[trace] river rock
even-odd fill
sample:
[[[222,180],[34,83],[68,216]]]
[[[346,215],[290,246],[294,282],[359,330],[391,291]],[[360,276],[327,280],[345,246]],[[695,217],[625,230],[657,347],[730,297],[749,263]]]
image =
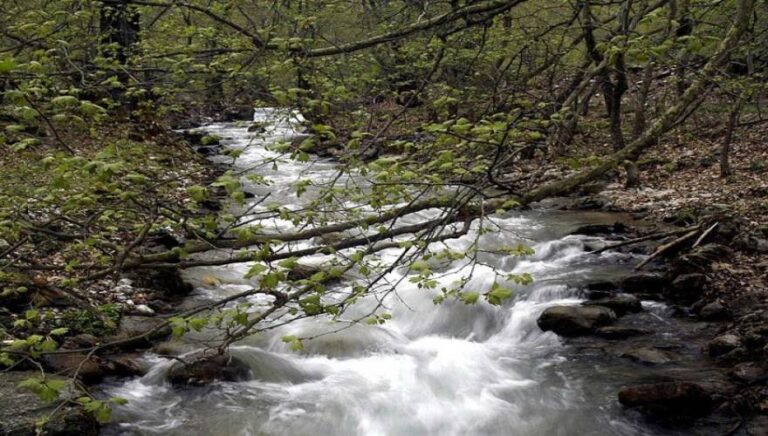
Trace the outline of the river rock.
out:
[[[619,357],[627,358],[635,362],[647,365],[656,365],[669,363],[675,360],[673,354],[663,350],[653,347],[640,347],[624,351]]]
[[[700,297],[708,280],[705,275],[701,273],[690,273],[688,274],[682,274],[676,277],[672,282],[667,291],[667,296],[673,299],[679,299],[692,300]]]
[[[626,407],[638,408],[647,415],[656,417],[703,416],[710,412],[714,404],[713,400],[709,392],[698,384],[687,382],[664,382],[660,383],[639,385],[627,387],[621,390],[618,395],[619,402]]]
[[[619,221],[613,224],[589,224],[578,227],[572,234],[587,235],[587,236],[606,235],[625,233],[629,231],[629,227]]]
[[[267,124],[263,122],[254,122],[247,128],[247,132],[252,133],[262,133],[266,132]]]
[[[545,331],[552,331],[562,336],[576,336],[588,334],[592,332],[598,327],[613,323],[616,319],[616,315],[611,309],[600,306],[555,306],[546,309],[538,319],[537,323],[540,328]]]
[[[141,360],[141,354],[132,353],[128,354],[123,354],[114,356],[110,356],[104,359],[104,364],[101,366],[105,369],[106,375],[118,377],[133,377],[145,375],[149,369],[149,365]]]
[[[723,245],[715,243],[710,243],[696,247],[686,254],[681,256],[673,262],[675,270],[681,272],[702,271],[708,269],[712,263],[718,261],[729,258],[734,254],[731,249]]]
[[[243,381],[251,378],[251,372],[249,367],[241,361],[228,355],[217,355],[200,359],[196,359],[190,363],[186,363],[177,362],[171,369],[168,374],[168,379],[172,384],[181,385],[203,386],[211,383],[215,381]]]
[[[143,335],[148,334],[150,338],[159,338],[170,334],[170,326],[160,327],[167,321],[161,318],[146,316],[136,316],[125,316],[121,317],[116,333],[113,337],[109,338],[109,342],[116,340],[125,340]]]
[[[724,305],[718,301],[704,305],[698,313],[698,317],[706,321],[719,321],[726,320],[730,318],[730,313]]]
[[[618,340],[643,335],[647,335],[652,333],[652,331],[645,329],[629,327],[611,326],[603,326],[605,327],[600,327],[595,330],[595,334],[600,337],[607,339]]]
[[[717,357],[725,354],[741,346],[742,342],[738,335],[730,334],[724,334],[715,338],[707,344],[707,350],[709,355],[713,357]]]
[[[621,288],[626,292],[635,294],[636,293],[661,293],[666,288],[668,281],[662,274],[654,273],[638,273],[625,277],[621,283]]]
[[[43,428],[43,434],[52,435],[87,436],[95,436],[99,434],[98,424],[92,415],[85,413],[80,407],[68,405],[57,408],[58,403],[45,403],[32,391],[17,386],[21,381],[34,377],[39,377],[39,372],[12,372],[4,372],[0,378],[0,435],[31,436],[36,434],[36,422],[41,419],[47,417],[55,411]],[[75,390],[71,384],[64,396],[73,399],[80,396],[80,392]]]
[[[602,281],[600,282],[595,282],[587,284],[585,288],[589,291],[603,291],[607,292],[612,291],[616,291],[618,288],[618,284],[614,282],[608,281]]]
[[[51,354],[43,356],[41,360],[45,368],[57,374],[69,377],[77,376],[77,378],[88,384],[99,382],[105,375],[98,358],[93,356],[89,356],[83,353],[69,353],[67,354]]]
[[[641,301],[635,296],[628,294],[615,294],[615,295],[605,298],[589,301],[582,303],[585,306],[599,306],[606,307],[614,311],[617,316],[622,316],[626,314],[632,312],[634,313],[642,311]]]

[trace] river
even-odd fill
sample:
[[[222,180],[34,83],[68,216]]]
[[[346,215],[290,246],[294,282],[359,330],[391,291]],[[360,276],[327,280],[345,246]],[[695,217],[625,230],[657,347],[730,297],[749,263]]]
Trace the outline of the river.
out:
[[[509,212],[488,218],[498,230],[478,236],[476,226],[465,236],[445,242],[454,251],[463,251],[477,240],[483,252],[467,287],[487,290],[500,274],[531,273],[535,280],[532,285],[515,287],[515,295],[499,307],[480,301],[473,305],[451,300],[434,305],[435,291],[423,289],[403,277],[413,273],[399,267],[385,277],[397,286],[380,301],[392,318],[382,325],[358,324],[305,342],[303,351],[293,352],[281,338],[287,335],[312,336],[340,328],[328,318],[305,319],[250,337],[232,348],[232,355],[249,363],[254,377],[246,382],[221,382],[198,388],[174,388],[164,378],[173,361],[147,352],[144,358],[153,367],[145,377],[105,383],[105,394],[127,398],[128,404],[115,408],[115,423],[106,428],[104,434],[223,435],[631,435],[691,434],[649,426],[636,414],[622,410],[616,399],[617,388],[648,375],[654,370],[618,357],[609,344],[597,339],[564,340],[537,327],[536,318],[548,306],[580,303],[586,283],[617,279],[630,272],[641,256],[610,251],[595,255],[587,251],[606,242],[599,238],[570,234],[583,224],[616,222],[617,214],[534,210]],[[310,178],[316,187],[337,175],[337,163],[313,157],[306,163],[283,158],[276,166],[260,164],[279,155],[266,149],[267,145],[299,135],[283,111],[258,110],[255,117],[266,125],[266,133],[249,133],[243,123],[211,124],[204,129],[223,138],[224,148],[242,151],[233,164],[236,170],[263,175],[272,180],[270,187],[246,182],[254,202],[269,192],[269,199],[252,208],[251,215],[267,211],[271,203],[298,209],[316,194],[311,190],[297,198],[294,183],[301,178]],[[249,264],[193,268],[184,272],[184,279],[196,287],[189,304],[241,292],[253,284],[243,277]],[[683,328],[670,318],[671,309],[659,302],[646,301],[643,313],[627,317],[627,322],[654,328],[656,338],[679,337],[681,359],[695,360],[697,344],[684,341],[696,326]],[[467,273],[465,262],[457,261],[436,265],[440,285],[448,285]],[[521,257],[493,253],[495,249],[521,243],[532,247],[536,254]],[[369,296],[348,310],[342,318],[351,320],[380,302]],[[293,223],[276,218],[265,224],[264,231],[291,231]],[[396,261],[401,249],[388,249],[378,254],[383,265]],[[435,214],[431,210],[406,217],[402,224],[422,222]],[[332,291],[341,295],[349,291],[347,282],[341,282]],[[186,338],[186,347],[195,348],[196,337]],[[231,163],[233,159],[218,155],[215,160]],[[320,264],[322,255],[310,260]],[[255,298],[256,308],[265,301]],[[359,179],[340,183],[362,183]],[[233,214],[243,208],[232,206]]]

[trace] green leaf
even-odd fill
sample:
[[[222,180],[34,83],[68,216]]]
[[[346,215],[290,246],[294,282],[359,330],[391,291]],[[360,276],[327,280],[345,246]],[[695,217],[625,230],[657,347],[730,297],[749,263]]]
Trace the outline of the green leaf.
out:
[[[466,304],[474,304],[478,301],[479,297],[479,293],[475,292],[464,292],[459,295],[459,299]]]
[[[245,276],[245,278],[249,279],[261,274],[262,273],[268,270],[269,268],[263,264],[259,263],[255,263],[255,264],[251,266]]]
[[[5,59],[0,59],[0,74],[6,74],[12,71],[18,67],[18,65],[13,59],[9,58],[3,58]]]
[[[287,269],[291,269],[297,266],[298,264],[298,258],[296,257],[290,257],[290,258],[283,260],[278,263],[279,266]]]
[[[497,305],[502,305],[503,301],[509,298],[513,295],[513,291],[509,289],[503,288],[496,282],[492,286],[491,290],[485,294],[487,300],[490,304]]]
[[[49,332],[49,335],[54,336],[59,336],[67,334],[69,331],[69,329],[65,327],[61,327],[61,328],[54,329]]]

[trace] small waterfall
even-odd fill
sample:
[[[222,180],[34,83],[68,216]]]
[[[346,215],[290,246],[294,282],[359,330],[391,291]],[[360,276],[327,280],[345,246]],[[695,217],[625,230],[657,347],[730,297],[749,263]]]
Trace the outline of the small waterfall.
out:
[[[501,275],[528,272],[537,280],[530,286],[514,286],[516,294],[501,307],[481,301],[471,306],[454,300],[434,305],[435,291],[421,289],[403,278],[405,270],[392,271],[385,279],[399,284],[383,303],[393,315],[388,323],[376,326],[358,324],[339,330],[339,325],[325,318],[305,319],[247,339],[231,349],[233,354],[252,368],[253,380],[222,383],[202,388],[173,388],[163,378],[174,361],[150,355],[145,356],[154,367],[145,377],[106,386],[107,393],[130,400],[115,411],[117,423],[107,429],[106,434],[223,435],[572,435],[645,434],[643,430],[620,416],[615,406],[611,386],[599,387],[586,371],[575,375],[560,338],[537,328],[536,319],[545,308],[557,304],[578,304],[578,287],[586,282],[618,277],[628,270],[625,254],[589,255],[584,245],[590,238],[566,235],[581,223],[579,215],[542,211],[509,212],[491,218],[501,231],[480,237],[483,264],[477,266],[466,288],[484,291]],[[223,138],[224,147],[242,152],[234,162],[236,170],[261,174],[274,182],[269,186],[247,185],[256,198],[269,194],[269,202],[298,209],[316,194],[312,189],[298,198],[292,187],[297,180],[310,177],[316,185],[337,175],[335,163],[326,160],[294,161],[268,150],[274,142],[290,140],[301,134],[296,127],[300,114],[260,108],[253,118],[265,126],[264,134],[252,134],[237,124],[212,124],[205,129]],[[185,279],[196,286],[195,298],[206,300],[246,290],[251,283],[243,277],[249,264],[195,268],[185,272]],[[467,264],[457,261],[440,266],[439,284],[448,285],[468,273]],[[492,249],[521,243],[532,245],[536,254],[523,258],[494,254]],[[291,352],[280,337],[310,335],[318,337],[306,342],[303,352]],[[464,237],[445,242],[452,250],[466,250],[478,237],[476,228]],[[290,231],[291,222],[274,218],[263,231]],[[351,308],[351,315],[365,313],[375,302],[372,297]],[[396,248],[379,253],[383,263],[394,260],[401,252]],[[267,203],[253,208],[251,214],[267,210]],[[264,160],[280,159],[277,166],[263,165]],[[219,281],[212,285],[203,278],[214,275]],[[214,159],[232,164],[232,159],[220,155]],[[429,212],[406,219],[423,220]]]

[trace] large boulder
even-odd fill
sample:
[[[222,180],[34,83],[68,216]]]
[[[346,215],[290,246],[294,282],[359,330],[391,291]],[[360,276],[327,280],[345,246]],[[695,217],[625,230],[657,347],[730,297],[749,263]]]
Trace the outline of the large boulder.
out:
[[[648,294],[649,293],[662,293],[668,284],[668,280],[664,275],[656,273],[638,273],[625,277],[621,283],[621,288],[626,292],[635,294],[636,293]]]
[[[707,279],[705,275],[701,273],[690,273],[688,274],[682,274],[676,277],[672,282],[666,292],[667,296],[676,300],[695,300],[701,297],[707,282]]]
[[[124,341],[126,346],[131,345],[143,345],[152,346],[152,340],[168,336],[171,332],[170,326],[164,325],[167,320],[158,317],[133,315],[121,317],[118,327],[114,335],[104,339],[104,343],[119,341]]]
[[[706,321],[720,321],[727,320],[731,318],[730,312],[723,304],[717,301],[704,305],[698,313],[699,318]]]
[[[581,303],[585,306],[601,306],[606,307],[614,311],[617,316],[622,316],[627,313],[633,313],[640,312],[642,309],[641,301],[633,295],[627,294],[616,294],[609,297],[588,301]]]
[[[50,416],[48,422],[43,426],[42,433],[48,435],[73,436],[94,436],[99,434],[98,424],[92,415],[85,413],[82,408],[67,404],[60,407],[58,402],[48,403],[42,401],[33,391],[18,387],[19,383],[24,380],[40,376],[39,372],[4,372],[0,378],[0,435],[31,436],[38,434],[35,424],[40,420]],[[66,399],[73,399],[81,395],[70,383],[64,395]]]
[[[724,334],[715,338],[707,344],[707,350],[710,356],[716,357],[724,355],[742,346],[742,342],[738,335],[731,334]]]
[[[626,407],[638,408],[648,416],[671,418],[678,417],[689,417],[704,416],[712,410],[714,403],[712,397],[708,391],[699,385],[691,382],[665,382],[660,383],[637,385],[624,388],[618,394],[619,402]]]
[[[243,381],[251,378],[251,370],[244,362],[229,355],[225,354],[220,355],[206,356],[191,356],[189,362],[177,362],[171,369],[168,374],[168,379],[172,384],[181,385],[203,386],[211,383],[215,381]]]
[[[52,354],[46,355],[42,358],[42,362],[45,367],[52,372],[69,377],[75,377],[87,383],[97,383],[103,378],[104,374],[99,358],[82,353],[67,353],[65,354]]]
[[[537,323],[540,328],[545,331],[552,331],[562,336],[576,336],[589,334],[599,327],[610,324],[616,320],[616,314],[610,309],[600,306],[553,306],[545,310],[538,319]]]

